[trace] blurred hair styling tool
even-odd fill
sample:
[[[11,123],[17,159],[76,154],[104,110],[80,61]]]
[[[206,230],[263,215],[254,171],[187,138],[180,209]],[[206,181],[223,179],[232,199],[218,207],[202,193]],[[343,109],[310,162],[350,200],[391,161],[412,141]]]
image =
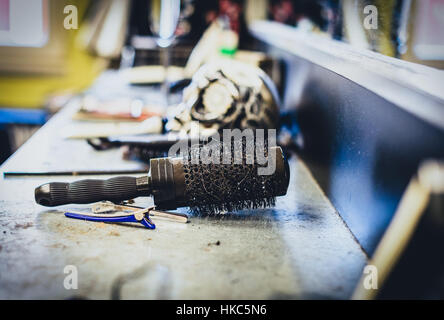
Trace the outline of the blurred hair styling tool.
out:
[[[166,134],[157,134],[141,135],[121,136],[92,139],[88,139],[87,143],[93,147],[97,151],[107,150],[112,148],[125,147],[124,158],[135,158],[148,164],[152,158],[167,157],[169,149],[176,143],[205,143],[204,139],[198,138],[192,138],[188,136],[183,137],[177,133],[170,133]]]
[[[270,175],[258,175],[258,168],[262,166],[256,161],[247,161],[249,153],[245,152],[245,144],[242,148],[241,163],[234,161],[236,152],[239,156],[239,150],[235,151],[231,145],[231,164],[215,163],[205,164],[199,159],[193,162],[193,152],[202,152],[207,146],[200,146],[196,149],[191,148],[185,156],[175,158],[171,157],[151,159],[149,174],[138,178],[126,176],[117,177],[106,180],[82,180],[71,183],[65,183],[55,182],[42,185],[35,189],[35,199],[37,203],[46,206],[55,206],[74,203],[79,204],[91,203],[106,200],[116,203],[142,196],[152,196],[157,209],[175,209],[179,207],[190,207],[192,212],[205,214],[264,207],[274,205],[275,197],[285,195],[287,191],[289,180],[289,167],[280,147],[275,146],[268,148],[264,148],[264,155],[274,157],[275,163],[275,169]]]
[[[222,59],[217,62],[208,63],[201,67],[198,72],[194,73],[192,81],[184,91],[181,103],[174,108],[175,112],[168,119],[164,119],[164,131],[169,131],[168,135],[147,134],[142,136],[113,136],[105,138],[88,139],[88,143],[96,150],[104,150],[115,147],[125,146],[125,157],[149,162],[151,158],[165,157],[170,147],[179,140],[190,139],[193,135],[193,128],[198,128],[207,135],[212,135],[208,132],[217,132],[222,133],[224,129],[277,129],[279,125],[279,119],[280,101],[277,89],[272,80],[259,68],[230,59],[226,60]],[[178,133],[188,134],[188,137]]]

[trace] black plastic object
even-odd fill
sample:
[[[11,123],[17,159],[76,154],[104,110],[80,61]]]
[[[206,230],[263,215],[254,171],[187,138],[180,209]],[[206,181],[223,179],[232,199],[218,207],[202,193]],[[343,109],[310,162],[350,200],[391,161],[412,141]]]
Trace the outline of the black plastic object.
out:
[[[114,202],[119,202],[144,195],[149,195],[142,188],[138,188],[137,183],[137,178],[124,176],[103,180],[94,180],[90,179],[82,180],[71,183],[67,183],[55,182],[42,185],[35,189],[35,201],[41,205],[48,206],[55,206],[72,203],[83,204],[106,200]]]

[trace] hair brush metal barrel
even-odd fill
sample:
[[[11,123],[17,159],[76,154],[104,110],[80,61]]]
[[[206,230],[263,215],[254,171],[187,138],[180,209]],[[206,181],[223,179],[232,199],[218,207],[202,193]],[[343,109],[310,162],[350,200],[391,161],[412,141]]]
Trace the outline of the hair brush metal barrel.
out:
[[[42,185],[35,189],[35,201],[41,205],[48,206],[55,206],[74,203],[79,204],[91,203],[106,200],[116,203],[142,196],[153,196],[155,206],[160,209],[175,209],[179,207],[189,207],[193,211],[199,213],[216,213],[224,211],[234,211],[243,209],[265,207],[274,205],[275,197],[285,195],[287,191],[289,180],[289,167],[280,147],[269,147],[268,154],[275,154],[275,171],[269,175],[258,175],[259,166],[256,160],[249,164],[244,155],[240,164],[220,164],[196,162],[190,161],[190,152],[186,158],[174,157],[151,159],[149,174],[138,178],[126,176],[117,177],[106,180],[83,180],[70,183],[53,182]]]

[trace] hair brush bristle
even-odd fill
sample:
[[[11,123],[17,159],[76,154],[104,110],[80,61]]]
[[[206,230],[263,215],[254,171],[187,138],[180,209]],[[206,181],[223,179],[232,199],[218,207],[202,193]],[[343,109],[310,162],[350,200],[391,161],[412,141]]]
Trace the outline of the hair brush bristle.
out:
[[[253,209],[269,207],[275,205],[275,195],[279,194],[284,185],[286,190],[286,183],[281,175],[258,175],[258,165],[256,159],[253,164],[247,163],[247,149],[245,143],[239,144],[233,143],[231,149],[231,164],[204,164],[200,161],[193,164],[191,161],[192,150],[189,154],[188,161],[184,161],[185,185],[185,193],[190,207],[190,211],[196,214],[215,214],[236,211],[246,209]],[[235,154],[241,152],[242,164],[234,164],[233,158]],[[268,147],[264,146],[264,156],[268,156]]]

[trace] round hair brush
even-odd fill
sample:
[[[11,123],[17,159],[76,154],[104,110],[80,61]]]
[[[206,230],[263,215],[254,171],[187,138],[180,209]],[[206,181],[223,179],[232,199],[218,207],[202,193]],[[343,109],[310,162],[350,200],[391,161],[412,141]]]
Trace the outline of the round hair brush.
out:
[[[106,180],[82,180],[71,183],[65,183],[55,182],[42,185],[35,189],[35,201],[41,205],[48,206],[55,206],[74,203],[79,204],[91,203],[106,200],[116,203],[142,196],[153,196],[156,207],[160,209],[175,209],[179,207],[190,207],[191,211],[205,214],[254,208],[266,207],[274,205],[275,197],[285,195],[287,191],[289,180],[289,167],[280,147],[275,146],[264,151],[265,155],[273,156],[275,161],[275,170],[269,175],[259,175],[258,170],[261,166],[254,155],[252,162],[249,153],[243,152],[236,162],[234,152],[228,165],[224,162],[216,163],[205,163],[201,160],[193,161],[193,149],[184,157],[171,157],[151,159],[149,175],[137,178],[126,176],[116,177]],[[202,147],[198,147],[198,152],[202,151]]]

